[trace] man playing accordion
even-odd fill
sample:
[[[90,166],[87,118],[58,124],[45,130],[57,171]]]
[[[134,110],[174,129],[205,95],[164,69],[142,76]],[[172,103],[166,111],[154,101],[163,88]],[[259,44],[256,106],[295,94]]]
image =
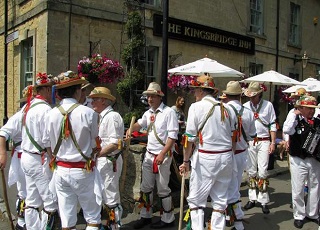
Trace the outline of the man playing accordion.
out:
[[[319,183],[320,163],[317,159],[319,154],[320,122],[320,117],[314,117],[315,110],[318,106],[315,98],[307,95],[302,95],[296,102],[295,106],[297,109],[293,112],[289,112],[283,126],[283,133],[290,135],[289,153],[290,155],[290,168],[292,184],[292,198],[294,222],[294,227],[301,229],[303,226],[306,220],[311,220],[319,224],[318,203],[319,205]],[[304,184],[306,180],[309,188],[307,203],[305,205],[304,194]]]

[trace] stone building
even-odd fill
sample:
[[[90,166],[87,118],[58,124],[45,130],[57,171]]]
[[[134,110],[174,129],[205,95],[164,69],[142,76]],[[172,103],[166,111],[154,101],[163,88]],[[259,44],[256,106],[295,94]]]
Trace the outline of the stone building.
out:
[[[150,81],[161,82],[162,39],[161,24],[163,8],[161,0],[18,0],[14,1],[2,0],[0,4],[0,78],[0,119],[6,115],[11,116],[16,110],[21,90],[27,85],[33,83],[36,72],[46,72],[54,75],[70,69],[76,71],[78,60],[93,53],[100,53],[121,61],[120,53],[127,40],[124,27],[128,11],[127,5],[137,5],[143,17],[143,22],[145,38],[145,56],[147,79],[140,89],[136,89],[138,93],[146,87]],[[206,56],[230,67],[243,72],[248,76],[254,75],[272,69],[301,81],[309,76],[318,78],[320,71],[320,47],[319,43],[320,29],[318,22],[320,15],[320,2],[316,0],[245,0],[221,1],[203,0],[199,1],[189,0],[169,0],[168,53],[168,62],[170,67],[187,63],[202,58]],[[220,89],[224,88],[227,82],[234,79],[220,78],[215,80]],[[280,121],[284,119],[286,112],[286,103],[278,102],[281,109],[280,116]],[[168,105],[174,104],[176,95],[168,91]],[[301,58],[306,50],[308,58],[308,64],[303,68]],[[115,94],[115,86],[110,86]],[[194,99],[190,97],[189,104]],[[268,97],[269,93],[264,96]]]

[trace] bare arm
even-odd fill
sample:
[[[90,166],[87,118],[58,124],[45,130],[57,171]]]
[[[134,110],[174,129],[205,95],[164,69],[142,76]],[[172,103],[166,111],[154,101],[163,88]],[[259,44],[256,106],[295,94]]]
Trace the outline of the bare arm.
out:
[[[0,169],[4,169],[6,165],[7,159],[6,143],[6,141],[5,137],[1,136],[0,137]]]

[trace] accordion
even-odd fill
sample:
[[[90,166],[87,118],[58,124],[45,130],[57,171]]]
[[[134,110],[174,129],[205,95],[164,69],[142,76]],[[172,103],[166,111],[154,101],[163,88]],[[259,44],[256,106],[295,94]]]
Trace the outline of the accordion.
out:
[[[302,151],[303,151],[308,155],[314,157],[316,160],[320,161],[320,129],[318,126],[315,130],[314,128],[310,130],[308,135],[305,141],[302,146]]]

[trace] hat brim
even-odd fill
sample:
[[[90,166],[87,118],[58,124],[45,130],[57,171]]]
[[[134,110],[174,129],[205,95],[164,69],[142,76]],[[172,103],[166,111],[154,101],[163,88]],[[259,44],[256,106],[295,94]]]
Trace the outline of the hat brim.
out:
[[[116,101],[116,99],[113,95],[101,93],[97,93],[95,94],[91,94],[87,97],[92,98],[105,98],[110,100],[114,102]]]
[[[244,95],[250,98],[251,97],[255,96],[263,92],[263,90],[262,89],[256,92],[253,92],[247,89],[244,91]]]
[[[88,83],[88,81],[84,79],[78,79],[76,80],[72,80],[64,83],[58,84],[56,84],[56,89],[60,89],[76,85],[80,85],[83,84]]]
[[[241,92],[230,92],[226,90],[225,90],[221,92],[227,95],[241,95],[242,94],[242,90]]]
[[[161,91],[159,92],[155,90],[154,91],[152,90],[147,90],[145,91],[141,94],[146,95],[157,95],[163,97],[164,95],[165,94]]]
[[[320,106],[314,105],[296,105],[295,103],[294,108],[303,107],[316,108],[320,108]]]
[[[39,85],[35,85],[32,87],[37,88],[42,87],[46,87],[54,85],[54,82],[51,82],[47,83]]]

